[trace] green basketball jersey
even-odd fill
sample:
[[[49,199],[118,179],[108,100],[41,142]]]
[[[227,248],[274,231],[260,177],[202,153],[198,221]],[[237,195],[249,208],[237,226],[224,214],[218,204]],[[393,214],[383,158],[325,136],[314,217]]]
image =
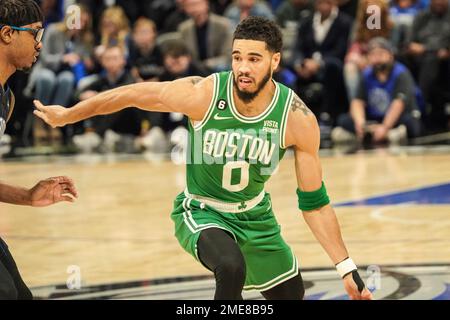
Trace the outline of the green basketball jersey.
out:
[[[238,202],[247,201],[259,195],[264,189],[264,185],[277,167],[285,152],[284,140],[288,113],[293,95],[293,91],[281,84],[274,81],[276,88],[274,96],[270,104],[261,115],[253,117],[247,117],[240,114],[234,104],[233,91],[233,73],[229,71],[213,74],[214,94],[210,105],[202,121],[195,123],[189,123],[189,144],[187,158],[187,191],[191,194],[212,198],[225,202]]]

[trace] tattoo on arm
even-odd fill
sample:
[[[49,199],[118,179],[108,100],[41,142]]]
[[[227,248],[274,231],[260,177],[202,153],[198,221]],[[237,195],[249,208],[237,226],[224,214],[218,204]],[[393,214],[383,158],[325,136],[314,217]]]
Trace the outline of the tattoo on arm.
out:
[[[194,77],[190,77],[190,79],[189,79],[191,83],[195,85],[196,84],[203,80],[203,77],[197,76],[192,76]]]
[[[292,102],[291,105],[292,112],[293,110],[294,112],[298,110],[302,111],[305,114],[303,115],[308,115],[312,113],[311,111],[300,98],[296,95],[295,94]]]

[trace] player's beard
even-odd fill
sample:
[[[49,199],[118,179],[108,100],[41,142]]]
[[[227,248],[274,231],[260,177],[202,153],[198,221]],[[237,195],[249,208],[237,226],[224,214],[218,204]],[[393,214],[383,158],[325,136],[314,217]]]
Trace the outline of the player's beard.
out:
[[[270,66],[266,74],[261,81],[257,86],[257,89],[253,92],[242,91],[240,90],[235,76],[233,76],[233,81],[234,87],[236,90],[238,97],[245,103],[249,103],[255,99],[263,88],[264,88],[267,83],[271,78],[271,73]],[[246,76],[244,73],[242,76]]]
[[[25,67],[17,69],[17,70],[25,73],[28,74],[31,72],[32,68],[32,66],[30,67]]]

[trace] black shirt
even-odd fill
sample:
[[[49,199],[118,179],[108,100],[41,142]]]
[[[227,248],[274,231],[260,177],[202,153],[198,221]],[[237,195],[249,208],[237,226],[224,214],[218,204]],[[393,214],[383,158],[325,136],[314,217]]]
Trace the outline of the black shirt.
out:
[[[206,60],[208,57],[207,43],[208,35],[208,22],[205,23],[205,24],[199,27],[197,25],[196,30],[196,32],[198,49],[199,57],[200,61]]]
[[[4,90],[0,85],[0,137],[4,134],[6,127],[6,123],[13,109],[14,105],[14,96],[12,92],[8,86],[6,86],[6,90]]]
[[[131,42],[130,47],[129,59],[131,67],[137,67],[138,69],[143,68],[150,66],[158,67],[162,67],[163,63],[163,55],[161,50],[159,46],[155,46],[149,53],[143,54],[139,49],[134,42]]]

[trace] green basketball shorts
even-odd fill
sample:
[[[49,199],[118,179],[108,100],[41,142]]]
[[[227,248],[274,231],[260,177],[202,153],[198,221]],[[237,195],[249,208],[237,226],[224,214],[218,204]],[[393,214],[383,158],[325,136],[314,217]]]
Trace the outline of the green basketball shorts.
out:
[[[298,274],[298,262],[291,249],[282,238],[280,232],[280,227],[273,213],[269,194],[265,193],[263,200],[250,210],[237,213],[219,211],[201,201],[190,198],[183,192],[178,195],[174,202],[174,208],[171,217],[175,224],[175,235],[182,247],[198,260],[197,244],[201,231],[210,228],[217,228],[225,230],[232,235],[240,248],[246,264],[246,277],[244,290],[251,290],[266,291]]]

